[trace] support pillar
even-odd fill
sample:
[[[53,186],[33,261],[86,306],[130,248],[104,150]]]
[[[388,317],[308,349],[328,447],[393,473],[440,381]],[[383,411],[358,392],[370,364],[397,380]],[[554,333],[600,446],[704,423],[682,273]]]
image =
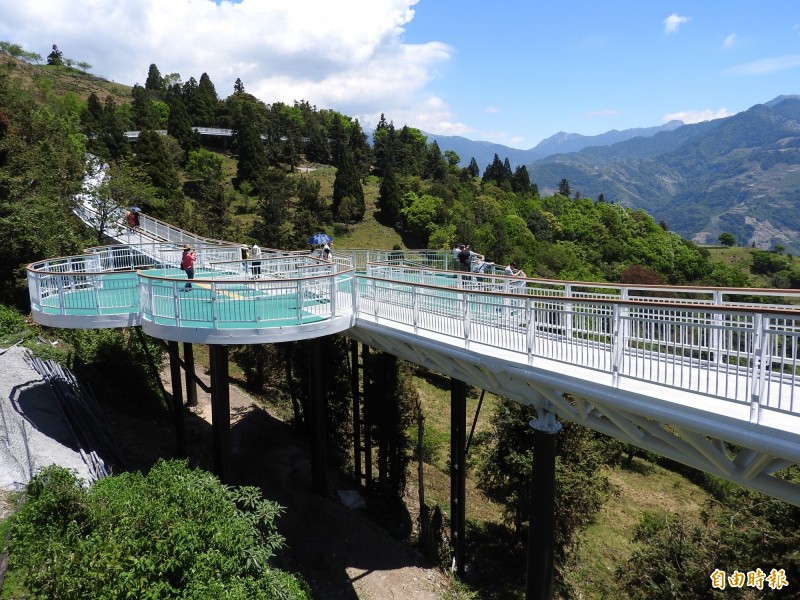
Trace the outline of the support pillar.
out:
[[[195,378],[195,367],[193,351],[193,345],[185,341],[183,345],[184,351],[184,362],[186,393],[186,405],[190,407],[196,407],[198,403],[197,394],[197,388]]]
[[[358,346],[358,340],[350,340],[351,368],[352,417],[353,421],[353,445],[354,467],[354,478],[359,487],[362,482],[361,414],[360,403],[361,394],[360,389],[360,384]]]
[[[557,422],[554,413],[546,410],[540,410],[538,419],[531,420],[530,425],[534,430],[534,457],[531,498],[526,583],[526,600],[552,600],[555,529],[555,462],[556,452],[555,445],[558,433],[561,429],[561,424]]]
[[[465,382],[451,378],[451,435],[450,458],[451,502],[451,540],[456,576],[463,579],[465,571],[465,526],[466,504],[466,426],[467,416],[466,405],[467,387]]]
[[[230,483],[231,474],[230,469],[230,407],[229,382],[228,347],[223,345],[209,345],[211,380],[212,432],[214,470],[222,483]]]
[[[370,360],[370,348],[367,344],[362,344],[363,389],[364,387],[363,402],[363,410],[364,418],[363,422],[364,434],[364,486],[369,489],[372,485],[372,447],[371,424],[371,410],[370,405],[374,402],[372,386],[368,384],[371,373]]]
[[[172,409],[175,431],[177,448],[176,453],[179,458],[185,458],[187,455],[185,429],[183,410],[183,397],[181,383],[180,362],[179,358],[178,343],[170,340],[168,347],[172,385]]]
[[[311,440],[311,466],[312,488],[319,496],[327,497],[325,415],[325,407],[322,378],[321,340],[317,338],[308,340],[310,385],[309,396],[309,428]]]

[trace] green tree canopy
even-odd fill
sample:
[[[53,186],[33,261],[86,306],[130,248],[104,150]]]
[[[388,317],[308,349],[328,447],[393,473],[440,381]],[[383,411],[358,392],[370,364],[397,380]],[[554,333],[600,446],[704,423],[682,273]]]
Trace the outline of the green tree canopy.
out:
[[[21,574],[23,583],[34,597],[69,598],[87,597],[234,598],[272,598],[303,599],[311,597],[307,585],[297,577],[271,566],[276,551],[285,544],[273,521],[284,511],[278,504],[262,499],[260,489],[249,487],[230,488],[222,485],[207,471],[189,469],[185,462],[158,462],[147,475],[130,473],[104,478],[87,489],[66,469],[52,465],[35,476],[27,486],[26,501],[12,518],[9,565]]]

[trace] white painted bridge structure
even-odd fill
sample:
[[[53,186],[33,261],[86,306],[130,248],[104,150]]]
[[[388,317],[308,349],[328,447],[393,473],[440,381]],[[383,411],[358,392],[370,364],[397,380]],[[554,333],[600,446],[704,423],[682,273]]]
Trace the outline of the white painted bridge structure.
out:
[[[135,231],[121,225],[117,215],[106,233],[118,243],[89,249],[84,254],[35,262],[27,270],[33,319],[44,325],[69,328],[141,327],[150,336],[173,341],[229,345],[268,343],[312,338],[338,333],[491,392],[535,407],[539,416],[549,413],[799,506],[800,484],[786,476],[786,469],[800,461],[800,291],[627,285],[515,278],[491,273],[467,273],[454,270],[452,253],[439,251],[376,251],[335,249],[331,263],[304,252],[267,251],[260,261],[242,260],[240,245],[202,238],[144,215]],[[182,243],[197,248],[197,272],[191,293],[180,292],[188,281],[178,266]],[[97,221],[89,206],[78,211],[88,224]]]

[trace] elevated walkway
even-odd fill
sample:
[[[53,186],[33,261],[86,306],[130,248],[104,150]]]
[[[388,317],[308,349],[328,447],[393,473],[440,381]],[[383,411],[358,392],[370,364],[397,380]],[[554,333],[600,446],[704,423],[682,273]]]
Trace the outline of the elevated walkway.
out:
[[[434,251],[336,251],[331,263],[305,253],[270,251],[259,261],[242,260],[237,246],[194,237],[198,250],[198,273],[191,293],[180,293],[187,280],[177,268],[179,244],[192,234],[171,228],[158,233],[160,225],[145,216],[142,230],[162,239],[159,243],[121,245],[90,249],[85,255],[29,264],[28,276],[33,318],[44,325],[82,328],[140,326],[150,335],[168,340],[228,345],[298,340],[338,333],[500,395],[534,406],[540,415],[546,411],[691,466],[800,506],[800,484],[782,477],[781,471],[800,462],[800,316],[798,291],[621,285],[526,279],[449,271],[451,253]]]

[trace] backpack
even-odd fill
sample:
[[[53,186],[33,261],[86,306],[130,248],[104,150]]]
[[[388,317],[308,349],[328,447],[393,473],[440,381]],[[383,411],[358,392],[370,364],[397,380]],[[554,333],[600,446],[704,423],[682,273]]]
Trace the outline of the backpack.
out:
[[[458,258],[459,262],[463,264],[467,264],[468,263],[470,259],[471,253],[469,250],[466,249],[462,250],[458,253]]]

